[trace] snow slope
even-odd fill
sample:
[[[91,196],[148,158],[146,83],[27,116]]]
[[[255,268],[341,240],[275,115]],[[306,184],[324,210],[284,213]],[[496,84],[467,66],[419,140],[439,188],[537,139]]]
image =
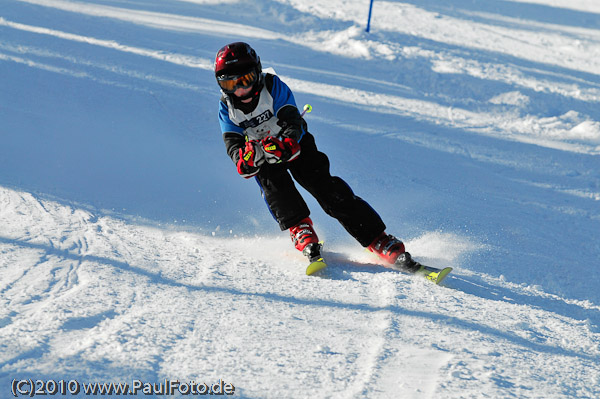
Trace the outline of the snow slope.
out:
[[[213,384],[220,380],[234,385],[236,398],[509,398],[600,398],[600,110],[600,5],[590,0],[467,0],[375,1],[370,33],[364,32],[369,1],[221,0],[5,0],[0,8],[0,397],[10,397],[13,379],[158,384],[167,380]],[[403,239],[412,255],[430,265],[455,267],[444,288],[381,267],[308,197],[316,228],[326,243],[330,265],[323,279],[303,275],[305,262],[272,220],[254,182],[241,179],[225,153],[215,115],[219,96],[211,69],[215,50],[234,40],[247,40],[294,91],[299,105],[313,104],[308,126],[340,175],[385,218],[389,231]]]

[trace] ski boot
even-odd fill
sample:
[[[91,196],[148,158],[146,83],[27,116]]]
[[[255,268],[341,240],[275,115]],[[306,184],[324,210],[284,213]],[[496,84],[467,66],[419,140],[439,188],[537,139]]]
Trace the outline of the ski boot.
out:
[[[418,262],[414,261],[409,253],[405,251],[405,247],[402,241],[399,240],[392,235],[383,232],[368,246],[368,250],[376,254],[386,263],[392,268],[412,273],[414,273],[420,270],[421,266]]]
[[[404,252],[399,255],[394,264],[395,267],[401,270],[406,271],[410,273],[418,273],[423,271],[424,267],[420,263],[413,260],[409,252]]]
[[[319,241],[319,243],[310,243],[306,245],[302,252],[309,260],[310,263],[320,260],[322,260],[321,249],[322,249],[322,245]]]
[[[324,261],[321,254],[322,245],[319,241],[316,233],[313,228],[311,219],[307,217],[301,221],[295,226],[289,229],[291,239],[297,249],[303,253],[308,259],[310,263],[306,271],[306,275],[311,275],[323,269],[327,266]]]
[[[289,229],[291,239],[295,246],[299,251],[304,252],[305,248],[310,244],[319,243],[318,237],[312,225],[312,220],[308,217],[302,220],[296,225]]]

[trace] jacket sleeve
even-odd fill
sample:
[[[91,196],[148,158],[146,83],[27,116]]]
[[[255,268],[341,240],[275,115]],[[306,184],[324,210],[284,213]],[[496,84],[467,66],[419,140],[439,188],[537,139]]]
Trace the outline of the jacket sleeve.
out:
[[[243,129],[232,122],[229,116],[228,107],[223,97],[219,104],[219,112],[218,117],[223,139],[225,143],[227,153],[235,164],[239,159],[239,149],[243,147],[245,143],[245,138]]]
[[[225,145],[227,153],[234,163],[237,164],[239,160],[239,150],[244,147],[245,143],[245,137],[238,134],[230,132],[223,133],[223,138]]]
[[[255,166],[249,166],[247,163],[240,160],[240,150],[246,145],[246,138],[243,129],[232,122],[229,117],[227,105],[223,99],[220,103],[219,116],[219,121],[222,131],[222,135],[225,145],[227,153],[237,167],[237,171],[242,177],[247,178],[251,177],[257,174],[260,168]]]
[[[306,131],[306,123],[295,106],[287,106],[280,109],[277,115],[279,121],[278,124],[282,127],[280,135],[284,138],[291,138],[298,142],[299,142]]]
[[[275,75],[272,75],[272,86],[270,91],[274,102],[273,106],[277,117],[279,126],[281,127],[280,136],[284,138],[291,138],[299,142],[307,129],[306,123],[300,115],[292,92],[286,84]]]

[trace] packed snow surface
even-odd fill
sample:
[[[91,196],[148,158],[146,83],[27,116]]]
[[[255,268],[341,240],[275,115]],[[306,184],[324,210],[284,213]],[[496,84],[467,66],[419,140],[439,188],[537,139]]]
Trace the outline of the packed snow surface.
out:
[[[476,0],[374,1],[370,33],[365,32],[370,1],[320,0],[93,0],[3,0],[0,11],[0,398],[24,393],[31,383],[48,392],[96,382],[138,384],[149,390],[180,381],[172,396],[182,396],[186,388],[232,389],[236,398],[600,398],[600,3],[594,0]],[[333,173],[342,177],[384,217],[388,232],[400,237],[414,257],[426,264],[455,268],[442,286],[382,267],[305,193],[330,265],[322,277],[305,276],[306,261],[272,219],[254,181],[240,178],[224,150],[216,115],[220,96],[211,67],[216,52],[224,43],[247,40],[259,53],[264,68],[272,68],[293,90],[299,107],[310,102],[314,111],[305,117],[319,147],[330,156]],[[131,396],[150,397],[141,389]]]

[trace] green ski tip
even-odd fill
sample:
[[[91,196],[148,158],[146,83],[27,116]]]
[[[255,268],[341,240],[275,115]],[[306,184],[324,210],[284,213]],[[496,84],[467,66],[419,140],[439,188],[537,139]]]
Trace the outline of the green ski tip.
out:
[[[327,267],[327,265],[323,260],[323,258],[321,258],[314,262],[313,262],[307,267],[306,272],[307,275],[312,275],[322,270]]]
[[[436,284],[440,284],[447,276],[453,269],[450,267],[448,267],[441,269],[432,268],[427,266],[422,266],[416,273],[422,275],[429,280]]]

